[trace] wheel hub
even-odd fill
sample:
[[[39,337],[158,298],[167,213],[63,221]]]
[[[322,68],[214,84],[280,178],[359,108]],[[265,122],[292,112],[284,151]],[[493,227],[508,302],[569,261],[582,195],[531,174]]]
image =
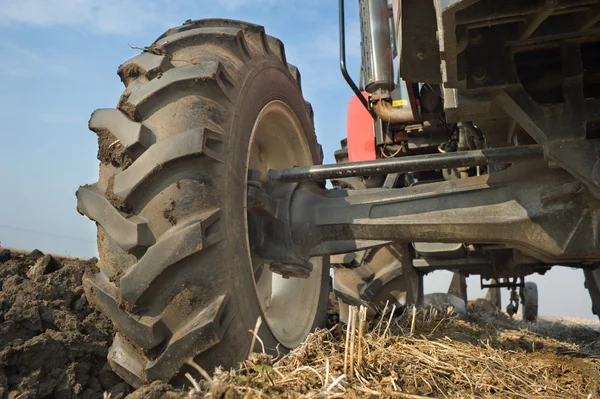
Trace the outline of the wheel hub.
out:
[[[288,184],[264,186],[262,176],[266,176],[268,170],[286,168],[298,165],[306,166],[313,164],[313,158],[302,128],[295,115],[289,107],[280,101],[272,101],[263,108],[256,120],[251,137],[247,165],[248,169],[247,192],[247,225],[250,253],[257,296],[260,302],[265,321],[273,334],[284,346],[291,348],[297,346],[306,336],[312,328],[318,303],[322,277],[322,258],[302,260],[289,255],[289,248],[293,243],[286,214],[289,214],[289,204],[297,184]]]

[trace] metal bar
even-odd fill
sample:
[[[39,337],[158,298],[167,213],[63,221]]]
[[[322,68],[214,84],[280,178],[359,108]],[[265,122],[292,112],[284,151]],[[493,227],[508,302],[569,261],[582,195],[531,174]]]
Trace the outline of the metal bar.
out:
[[[576,8],[582,6],[588,6],[592,5],[597,1],[595,0],[582,0],[580,1],[572,1],[566,4],[560,4],[555,6],[555,9],[559,10],[563,9],[572,8]]]
[[[522,22],[526,20],[525,16],[521,15],[521,16],[502,18],[495,19],[491,19],[479,22],[471,23],[468,24],[469,29],[486,28],[493,26],[512,23],[518,22]]]
[[[534,14],[530,21],[528,23],[521,35],[519,40],[525,40],[529,39],[536,29],[551,15],[554,10],[552,7],[548,7],[541,9],[538,13]]]
[[[372,116],[374,115],[362,93],[350,76],[347,70],[346,63],[346,54],[345,47],[346,49],[345,38],[345,9],[344,11],[345,3],[344,5],[345,0],[339,0],[339,31],[340,53],[340,66],[342,74],[344,78],[352,90],[356,95],[359,99],[365,108]]]
[[[474,255],[456,259],[417,258],[413,260],[413,266],[423,272],[427,273],[439,270],[450,270],[448,271],[459,270],[465,272],[469,270],[478,270],[490,268],[491,264],[489,258],[481,255]]]
[[[543,156],[543,148],[537,144],[525,146],[498,148],[414,156],[337,164],[298,167],[294,168],[275,170],[269,170],[268,176],[271,181],[293,182],[306,181],[315,181],[356,176],[365,176],[395,173],[402,173],[444,169],[452,168],[482,166],[492,164],[507,164],[522,160]]]
[[[419,91],[418,83],[410,82],[405,82],[408,95],[409,104],[411,108],[413,119],[415,121],[420,121],[421,119],[420,110],[417,104],[417,99]]]
[[[593,26],[600,21],[600,5],[595,5],[592,9],[593,16],[591,17],[585,22],[583,24],[579,30],[581,32],[589,29]]]
[[[481,289],[490,288],[518,288],[516,287],[524,288],[524,281],[523,277],[516,277],[511,280],[510,278],[502,282],[491,283],[487,284],[483,282],[483,277],[480,281],[480,285]]]

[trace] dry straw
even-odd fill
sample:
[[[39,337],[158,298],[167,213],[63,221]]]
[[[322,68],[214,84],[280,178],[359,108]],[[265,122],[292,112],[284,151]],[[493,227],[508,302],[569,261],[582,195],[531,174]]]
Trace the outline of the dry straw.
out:
[[[239,372],[217,371],[212,379],[200,378],[190,395],[195,397],[300,398],[402,398],[409,399],[432,398],[597,398],[600,392],[600,348],[598,332],[590,328],[574,326],[558,328],[554,325],[539,323],[528,325],[506,319],[470,315],[468,320],[455,318],[445,313],[429,309],[408,309],[401,314],[393,307],[387,308],[376,321],[366,321],[366,308],[350,309],[348,325],[337,324],[328,329],[316,331],[299,347],[280,359],[275,359],[266,354],[253,354]]]

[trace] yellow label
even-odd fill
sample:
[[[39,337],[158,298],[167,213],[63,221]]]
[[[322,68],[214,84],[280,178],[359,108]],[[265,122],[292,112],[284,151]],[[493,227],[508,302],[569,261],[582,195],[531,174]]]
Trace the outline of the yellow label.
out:
[[[408,106],[408,101],[406,100],[400,99],[402,100],[395,100],[392,102],[392,106],[395,107],[399,107]]]

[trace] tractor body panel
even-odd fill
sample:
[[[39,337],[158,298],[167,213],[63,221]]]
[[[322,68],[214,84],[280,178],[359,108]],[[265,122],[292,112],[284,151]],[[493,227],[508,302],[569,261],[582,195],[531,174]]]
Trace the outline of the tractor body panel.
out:
[[[347,134],[348,156],[350,162],[376,160],[373,119],[356,96],[353,96],[348,105],[347,126]],[[364,92],[364,96],[368,99],[368,93]]]

